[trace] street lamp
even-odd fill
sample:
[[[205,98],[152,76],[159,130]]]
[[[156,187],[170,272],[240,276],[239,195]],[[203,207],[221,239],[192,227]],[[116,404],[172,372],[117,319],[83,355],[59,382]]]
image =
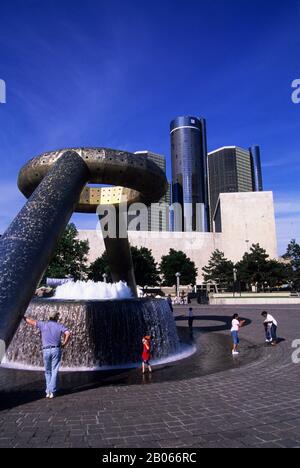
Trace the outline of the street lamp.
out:
[[[250,240],[247,239],[245,240],[246,244],[247,253],[249,253],[249,246]]]
[[[104,283],[107,283],[108,277],[108,276],[105,272],[103,275],[103,279]]]
[[[176,291],[176,296],[179,297],[180,279],[181,275],[181,274],[182,273],[178,272],[175,274],[176,278],[176,287],[177,293]]]
[[[235,297],[235,288],[237,280],[237,268],[234,267],[233,270],[233,281],[234,279],[233,284],[233,297]]]

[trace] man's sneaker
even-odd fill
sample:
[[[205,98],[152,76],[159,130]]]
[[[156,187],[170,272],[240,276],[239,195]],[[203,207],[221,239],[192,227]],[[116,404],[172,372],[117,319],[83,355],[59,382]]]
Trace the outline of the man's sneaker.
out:
[[[239,352],[237,351],[232,351],[232,355],[239,355]]]
[[[49,394],[49,399],[53,399],[54,398],[54,394],[52,393]]]
[[[50,398],[50,393],[46,393],[46,398]]]

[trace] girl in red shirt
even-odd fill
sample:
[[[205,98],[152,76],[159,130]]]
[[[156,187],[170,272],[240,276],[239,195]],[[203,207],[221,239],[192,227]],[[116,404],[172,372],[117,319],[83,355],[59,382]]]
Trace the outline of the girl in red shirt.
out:
[[[142,371],[144,375],[146,368],[147,365],[149,373],[153,372],[152,371],[151,366],[149,362],[150,360],[150,355],[151,341],[151,337],[149,336],[145,336],[142,341],[143,345],[142,362]]]

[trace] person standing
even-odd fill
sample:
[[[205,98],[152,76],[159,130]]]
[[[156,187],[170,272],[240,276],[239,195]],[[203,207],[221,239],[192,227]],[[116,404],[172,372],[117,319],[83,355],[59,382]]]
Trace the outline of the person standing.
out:
[[[46,392],[46,398],[53,399],[58,389],[57,382],[58,384],[58,374],[61,362],[62,354],[62,350],[69,342],[71,334],[69,330],[62,324],[58,323],[59,317],[59,313],[55,312],[51,312],[48,321],[38,321],[31,318],[24,317],[24,321],[29,325],[37,328],[41,332],[43,352],[43,356],[45,368]]]
[[[146,365],[149,371],[151,374],[152,370],[150,363],[150,359],[151,341],[151,337],[149,336],[145,336],[142,340],[143,345],[142,360],[142,373],[145,374],[146,369]]]
[[[167,300],[172,313],[173,313],[173,304],[171,295],[169,293]]]
[[[238,347],[240,342],[239,337],[239,331],[241,327],[245,324],[245,321],[240,319],[238,314],[234,314],[232,318],[231,335],[233,340],[233,344],[232,355],[239,355]]]
[[[267,343],[271,343],[272,341],[271,330],[271,326],[265,323],[264,323],[266,342]]]
[[[180,294],[180,304],[183,305],[185,304],[185,291],[182,291]]]
[[[193,322],[194,320],[193,309],[191,306],[188,310],[188,325],[191,332],[193,329]]]
[[[263,311],[262,314],[261,314],[264,319],[264,326],[270,328],[271,338],[271,343],[274,347],[277,343],[277,333],[278,323],[276,319],[270,314],[265,311]]]

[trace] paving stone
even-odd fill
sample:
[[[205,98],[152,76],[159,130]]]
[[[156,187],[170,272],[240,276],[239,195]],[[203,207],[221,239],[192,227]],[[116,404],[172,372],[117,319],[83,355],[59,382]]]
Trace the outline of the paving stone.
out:
[[[182,377],[155,382],[155,371],[152,384],[144,385],[137,383],[131,385],[105,384],[62,395],[49,404],[43,396],[42,384],[33,373],[23,382],[15,371],[0,370],[0,447],[58,447],[125,448],[129,447],[160,448],[217,448],[221,447],[234,448],[256,447],[261,448],[283,448],[300,447],[300,382],[299,375],[300,365],[293,364],[291,360],[293,338],[300,338],[300,317],[297,308],[286,306],[274,307],[272,313],[278,318],[280,335],[287,339],[274,348],[265,347],[263,343],[263,329],[260,315],[261,307],[241,307],[240,315],[248,318],[253,322],[241,331],[241,354],[238,359],[243,365],[233,365],[222,369],[222,362],[229,361],[219,343],[228,342],[228,351],[230,355],[230,335],[225,331],[209,334],[209,338],[203,339],[204,347],[202,353],[208,363],[211,358],[221,361],[218,372],[203,375],[195,369],[188,369],[188,364],[182,367]],[[208,315],[223,317],[224,322],[233,313],[234,307],[197,307],[193,310],[199,317]],[[256,356],[243,364],[243,353]],[[180,307],[175,313],[183,314]]]

